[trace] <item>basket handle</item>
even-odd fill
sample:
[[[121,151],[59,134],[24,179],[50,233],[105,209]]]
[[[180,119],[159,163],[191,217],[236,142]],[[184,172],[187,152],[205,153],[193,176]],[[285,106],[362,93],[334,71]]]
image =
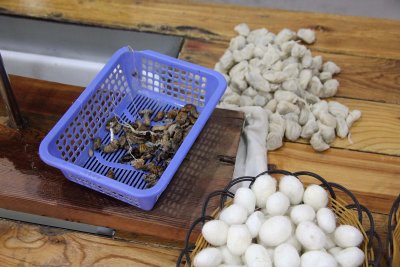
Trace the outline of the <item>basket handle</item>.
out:
[[[365,212],[369,221],[370,229],[365,233],[368,235],[369,239],[367,246],[368,251],[373,250],[373,242],[376,238],[378,248],[374,260],[369,260],[368,264],[373,267],[379,267],[382,256],[382,242],[379,236],[375,231],[375,223],[371,212],[364,206],[360,204],[352,192],[339,184],[327,182],[324,178],[314,173],[306,171],[301,171],[293,173],[283,170],[270,170],[263,172],[254,177],[248,176],[239,177],[233,180],[222,190],[212,192],[207,196],[202,209],[202,216],[196,219],[192,224],[189,229],[185,239],[185,246],[178,258],[177,265],[175,266],[179,267],[184,256],[185,256],[188,264],[191,265],[191,260],[189,252],[194,247],[189,245],[189,240],[194,228],[200,223],[203,223],[207,220],[213,220],[213,216],[206,215],[208,204],[212,197],[220,196],[219,208],[222,210],[224,206],[227,197],[233,198],[234,194],[229,191],[236,184],[247,181],[250,181],[249,189],[257,178],[266,174],[275,174],[292,175],[299,179],[299,176],[307,175],[315,178],[320,181],[322,186],[328,190],[333,199],[336,199],[336,194],[333,188],[336,188],[348,195],[352,199],[353,203],[346,206],[349,209],[355,209],[358,214],[358,219],[361,224],[362,222],[362,213]],[[400,202],[400,194],[392,208],[392,214],[395,206],[398,208]],[[388,233],[392,230],[390,224]]]
[[[387,265],[390,267],[392,266],[393,257],[393,253],[391,253],[393,248],[393,232],[395,228],[395,225],[393,225],[393,221],[399,208],[400,204],[400,193],[397,198],[394,202],[391,208],[388,218],[387,238],[386,242],[387,260]],[[399,223],[400,223],[400,222],[396,222]]]
[[[369,265],[371,265],[374,267],[380,267],[380,263],[383,256],[383,250],[382,241],[380,237],[377,233],[378,232],[373,231],[373,235],[374,237],[377,241],[377,246],[378,252],[377,250],[377,255],[375,255],[375,260],[369,260]],[[370,231],[369,229],[368,233]],[[372,245],[372,242],[371,243]]]
[[[285,170],[277,169],[271,169],[273,170],[268,170],[261,173],[256,176],[255,178],[257,178],[263,175],[268,174],[277,174],[290,175],[294,175],[290,172]]]
[[[358,214],[358,219],[362,224],[362,210],[361,206],[359,202],[352,192],[343,186],[339,184],[330,182],[328,183],[330,187],[336,188],[347,194],[352,200],[355,203],[345,206],[348,207],[352,205],[355,205],[356,210]]]
[[[223,203],[224,203],[227,196],[231,197],[232,199],[234,196],[234,194],[224,189],[225,190],[221,190],[215,191],[209,194],[204,202],[202,209],[202,217],[206,217],[206,215],[208,204],[212,197],[220,196],[220,204],[219,206],[222,211],[223,207]]]
[[[194,248],[192,247],[194,246],[189,246],[189,243],[190,237],[194,229],[200,222],[204,223],[204,222],[209,220],[213,220],[214,218],[210,216],[203,216],[198,218],[191,224],[191,225],[186,235],[184,243],[184,248],[179,256],[176,267],[177,266],[180,266],[182,260],[184,255],[185,255],[187,260],[191,265],[191,260],[189,255],[189,251]]]
[[[223,190],[223,192],[227,194],[223,195],[222,196],[220,200],[220,204],[219,206],[221,210],[223,209],[226,198],[228,196],[232,198],[234,197],[234,195],[230,190],[233,186],[239,183],[248,181],[250,182],[249,189],[254,182],[256,178],[252,176],[243,176],[234,179],[228,183],[228,184]]]
[[[181,263],[182,265],[183,256],[185,256],[188,263],[189,263],[189,267],[191,265],[191,261],[189,253],[190,250],[194,249],[195,246],[191,246],[189,247],[185,247],[181,252],[178,257],[177,264],[176,262],[176,267],[180,267]]]
[[[323,178],[319,175],[312,172],[306,171],[298,171],[300,172],[296,172],[292,174],[298,178],[300,177],[298,176],[310,176],[320,181],[321,182],[323,187],[328,190],[330,194],[333,199],[336,199],[336,195],[334,191],[328,182]]]

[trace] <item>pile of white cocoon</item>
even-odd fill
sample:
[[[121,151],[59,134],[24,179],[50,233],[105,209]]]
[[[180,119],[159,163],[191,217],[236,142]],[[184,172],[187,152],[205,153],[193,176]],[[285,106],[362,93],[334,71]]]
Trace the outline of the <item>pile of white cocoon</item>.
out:
[[[296,32],[286,29],[281,30],[277,35],[264,28],[251,31],[247,25],[243,23],[236,26],[235,31],[239,34],[230,40],[230,44],[214,68],[224,75],[228,83],[228,87],[220,102],[219,107],[232,108],[247,106],[260,106],[269,112],[269,128],[267,138],[267,150],[274,150],[282,146],[283,138],[294,141],[301,137],[309,141],[313,148],[317,151],[327,150],[336,137],[345,138],[350,134],[349,130],[355,121],[361,117],[360,110],[351,110],[337,101],[326,101],[320,99],[331,97],[337,93],[339,82],[333,77],[342,70],[334,62],[328,61],[324,63],[321,56],[312,56],[311,52],[303,43],[310,44],[315,42],[315,32],[309,29],[301,29]]]
[[[264,175],[257,178],[251,188],[243,187],[236,191],[232,204],[222,210],[217,218],[206,222],[201,230],[204,238],[211,246],[199,251],[194,258],[194,267],[232,266],[267,267],[355,267],[363,265],[365,257],[364,252],[359,248],[364,238],[360,230],[350,225],[338,225],[335,213],[327,207],[329,200],[327,191],[319,185],[310,185],[305,189],[300,180],[293,176],[283,176],[277,186],[277,180],[270,175]]]

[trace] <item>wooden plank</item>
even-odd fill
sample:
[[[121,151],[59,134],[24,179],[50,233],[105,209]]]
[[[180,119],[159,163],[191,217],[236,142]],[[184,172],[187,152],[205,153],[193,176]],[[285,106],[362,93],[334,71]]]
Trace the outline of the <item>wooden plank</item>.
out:
[[[400,74],[400,61],[392,61],[392,67],[390,71],[384,67],[386,60],[330,54],[324,56],[327,60],[331,58],[341,66],[344,72],[337,76],[341,84],[337,98],[333,98],[346,105],[351,109],[357,109],[361,110],[363,114],[361,119],[355,123],[353,128],[351,129],[353,144],[350,144],[347,139],[343,139],[337,138],[332,145],[333,147],[350,149],[369,152],[393,155],[400,155],[400,138],[397,137],[400,130],[400,90],[400,83],[396,82]],[[223,52],[226,46],[219,43],[194,40],[186,40],[180,54],[180,58],[209,67],[213,66]],[[370,76],[375,68],[378,75],[384,77],[376,79]],[[372,101],[366,101],[355,99],[347,99],[354,97],[361,99],[374,100]],[[383,101],[389,103],[379,103],[374,101]],[[356,90],[354,90],[356,84],[360,84]],[[369,69],[369,71],[364,71],[364,69]],[[389,83],[393,87],[387,86]],[[339,63],[346,64],[343,66]]]
[[[176,260],[179,254],[179,249],[156,245],[136,243],[113,240],[113,239],[59,229],[13,222],[6,220],[0,219],[0,261],[2,266],[114,266],[175,266]]]
[[[265,27],[274,32],[286,27],[295,30],[304,27],[317,29],[318,42],[313,46],[315,50],[372,57],[400,59],[400,47],[396,44],[400,37],[400,21],[313,13],[301,12],[294,12],[270,9],[217,4],[185,2],[139,1],[134,2],[126,1],[111,2],[99,0],[95,1],[81,1],[77,0],[68,2],[45,0],[36,5],[28,5],[24,2],[3,0],[0,3],[1,13],[49,19],[130,29],[134,30],[176,35],[211,40],[229,40],[233,35],[232,29],[235,25],[242,22],[246,22],[253,28]]]
[[[325,53],[316,51],[311,47],[313,55],[321,55],[325,61],[331,60],[339,65],[343,72],[336,76],[340,84],[339,90],[336,96],[396,104],[400,104],[400,82],[397,81],[400,79],[400,60],[382,59],[359,56]],[[180,58],[185,60],[211,68],[213,68],[215,64],[228,46],[228,42],[221,42],[186,39],[180,53]]]
[[[45,81],[23,77],[13,75],[9,75],[11,85],[19,106],[28,121],[28,126],[35,129],[40,129],[44,131],[49,131],[59,119],[67,110],[84,89],[81,87],[62,84],[54,82]],[[0,115],[6,116],[6,112],[0,98]]]
[[[356,122],[355,122],[350,130],[351,134],[349,138],[340,139],[338,136],[331,145],[331,147],[343,149],[348,149],[366,152],[376,153],[395,156],[400,156],[400,139],[397,134],[400,133],[400,105],[383,103],[337,97],[331,99],[339,102],[348,106],[350,110],[357,109],[362,112],[362,117]],[[308,143],[308,141],[300,139],[295,142]]]
[[[34,79],[12,75],[10,75],[10,82],[17,99],[19,105],[28,112],[48,116],[53,115],[60,116],[60,114],[64,114],[84,89],[83,87],[69,85],[53,82]],[[46,103],[46,105],[38,104],[39,103]],[[43,128],[39,126],[33,128]]]
[[[113,239],[50,227],[33,225],[12,221],[0,219],[0,260],[4,266],[30,266],[34,265],[43,266],[53,265],[84,266],[102,265],[113,266],[174,266],[176,260],[182,246],[178,247],[171,246],[158,240],[154,240],[150,243],[135,239],[127,240]],[[376,226],[376,230],[382,240],[386,240],[387,214],[374,213],[373,215]],[[364,227],[369,228],[369,225],[365,224]]]
[[[400,192],[400,180],[398,179],[400,174],[400,157],[398,157],[353,151],[341,149],[331,149],[323,153],[316,153],[309,145],[286,142],[282,148],[278,150],[268,152],[268,163],[276,165],[280,169],[285,169],[291,171],[300,171],[304,170],[314,172],[320,175],[329,181],[338,183],[353,191],[362,204],[372,211],[387,214],[393,202]],[[307,183],[316,181],[307,179]]]
[[[39,159],[38,152],[39,144],[47,131],[61,116],[60,112],[67,109],[79,92],[79,87],[68,90],[53,83],[34,81],[30,83],[24,78],[20,84],[15,76],[13,82],[15,93],[20,104],[23,115],[28,118],[31,128],[19,132],[0,125],[0,207],[8,209],[22,211],[30,213],[109,227],[137,233],[158,236],[164,238],[182,241],[190,224],[199,215],[204,198],[212,191],[225,185],[231,178],[233,171],[233,163],[223,159],[235,158],[243,120],[243,114],[239,112],[216,109],[209,120],[171,182],[167,189],[160,198],[153,211],[147,212],[141,211],[134,207],[71,182],[64,178],[60,171],[46,165]],[[60,106],[55,108],[52,116],[48,116],[49,112],[44,106],[49,107],[54,104]],[[41,90],[35,91],[40,86]]]
[[[144,243],[136,239],[123,241],[59,229],[50,227],[33,225],[0,219],[0,260],[4,266],[17,266],[34,265],[42,266],[55,265],[59,266],[63,265],[84,266],[102,265],[113,266],[173,266],[179,253],[180,247],[172,247],[154,240],[153,243]],[[387,215],[383,214],[375,213],[373,215],[376,225],[376,230],[382,240],[386,240]],[[365,223],[366,228],[370,227]]]
[[[353,99],[337,98],[333,98],[346,105],[351,109],[358,109],[362,111],[362,118],[354,124],[350,131],[353,144],[350,144],[348,140],[338,138],[333,142],[332,147],[343,148],[361,151],[377,153],[400,156],[400,140],[399,136],[400,130],[400,105],[388,104]]]

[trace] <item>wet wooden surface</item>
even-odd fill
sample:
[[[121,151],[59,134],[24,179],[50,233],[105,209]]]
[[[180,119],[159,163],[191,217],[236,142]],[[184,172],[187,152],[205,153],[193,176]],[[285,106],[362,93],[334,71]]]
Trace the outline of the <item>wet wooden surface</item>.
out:
[[[11,81],[22,112],[29,122],[27,130],[17,131],[0,124],[0,204],[2,208],[102,226],[125,231],[156,236],[168,239],[183,241],[191,222],[198,217],[205,197],[216,188],[221,188],[232,178],[234,162],[244,118],[241,112],[216,109],[208,121],[169,185],[158,201],[154,209],[146,212],[102,194],[76,184],[66,179],[59,170],[49,166],[41,161],[37,152],[41,141],[48,130],[57,121],[83,88],[61,86],[57,84],[25,78],[12,76]],[[43,109],[43,103],[52,103]],[[47,114],[51,109],[52,117]]]
[[[48,227],[18,223],[0,219],[0,262],[2,267],[11,266],[123,266],[137,266],[141,267],[154,266],[174,266],[179,253],[179,247],[171,245],[161,245],[154,243],[149,243],[144,240],[136,239],[134,241],[126,240],[117,237],[113,239]]]
[[[252,8],[172,0],[162,1],[88,1],[74,0],[69,2],[44,0],[34,6],[22,1],[0,0],[0,12],[4,14],[17,15],[54,20],[184,36],[185,40],[179,58],[209,67],[213,66],[229,43],[229,39],[235,35],[232,29],[238,23],[247,22],[251,28],[265,27],[274,32],[286,27],[295,30],[302,27],[309,27],[316,30],[317,42],[310,47],[314,55],[323,55],[324,61],[332,60],[342,68],[342,73],[336,77],[340,83],[337,99],[352,108],[359,108],[364,115],[352,128],[352,145],[346,140],[336,140],[331,149],[323,153],[316,153],[304,142],[286,142],[281,149],[268,153],[269,163],[291,171],[306,170],[317,172],[330,181],[341,183],[354,192],[362,203],[374,212],[377,231],[384,240],[386,236],[386,216],[392,203],[400,191],[400,137],[400,47],[398,43],[400,36],[400,21],[300,12],[281,11],[259,8]],[[127,265],[174,266],[173,259],[177,254],[176,248],[182,245],[158,238],[140,235],[130,232],[120,233],[121,237],[114,243],[106,238],[96,237],[93,247],[81,245],[88,235],[75,233],[56,234],[56,238],[50,238],[44,228],[3,221],[0,225],[0,231],[7,234],[0,242],[4,243],[0,249],[0,258],[11,265],[33,263],[41,265],[77,263],[76,259],[70,258],[75,252],[84,265],[91,265],[103,257],[104,249],[117,245],[122,250],[142,256],[125,261],[124,252],[110,251],[104,255],[111,265],[120,266]],[[33,125],[50,128],[58,113],[62,113],[64,108],[57,103],[46,101],[47,97],[52,97],[53,92],[44,90],[38,95],[28,93],[18,96],[22,104],[29,108],[28,114]],[[71,96],[80,92],[81,88],[65,87],[59,92],[65,100],[72,102]],[[45,240],[46,248],[32,245],[30,240]],[[61,244],[72,251],[72,255],[58,250]],[[43,251],[54,251],[54,257],[40,256]],[[55,181],[59,178],[49,175],[49,181]],[[15,245],[14,239],[26,240]],[[39,98],[44,105],[39,105],[34,101]],[[154,246],[168,249],[154,251]],[[57,205],[57,201],[49,200],[50,205]],[[107,210],[113,216],[114,207]],[[87,213],[84,206],[79,212]],[[19,175],[10,168],[12,175]],[[43,188],[43,194],[51,194]],[[157,261],[165,258],[165,264]],[[28,163],[18,163],[27,167]],[[129,246],[133,242],[139,246]],[[105,223],[113,219],[106,218]],[[13,134],[5,131],[4,135]]]

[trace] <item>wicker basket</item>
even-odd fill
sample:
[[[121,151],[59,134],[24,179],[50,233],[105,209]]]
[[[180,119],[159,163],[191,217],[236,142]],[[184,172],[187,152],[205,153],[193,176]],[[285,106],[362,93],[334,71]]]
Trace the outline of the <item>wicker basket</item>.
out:
[[[335,212],[339,224],[344,224],[353,225],[361,231],[364,237],[364,240],[360,247],[366,255],[363,267],[373,267],[380,266],[382,251],[382,245],[379,237],[374,230],[374,221],[372,216],[368,209],[361,205],[352,193],[344,187],[338,184],[328,182],[320,176],[314,173],[304,171],[292,173],[284,170],[272,170],[261,173],[255,177],[246,176],[238,178],[232,181],[222,190],[211,193],[205,201],[202,211],[202,216],[196,219],[191,226],[187,234],[185,241],[185,246],[178,259],[176,266],[193,266],[193,259],[198,252],[209,245],[205,240],[201,234],[198,238],[194,246],[190,244],[189,240],[194,228],[199,224],[203,224],[207,221],[216,218],[223,208],[230,205],[234,196],[229,190],[235,185],[242,182],[250,182],[249,187],[251,187],[255,180],[260,176],[266,174],[272,175],[277,178],[282,175],[293,175],[300,179],[307,176],[318,180],[323,187],[327,190],[330,196],[329,207]],[[206,214],[208,205],[213,197],[219,197],[219,207],[209,215]],[[368,219],[368,223],[363,222],[363,217]],[[338,197],[336,193],[340,193],[342,197]],[[376,242],[375,246],[372,245]]]
[[[389,216],[388,226],[387,247],[387,258],[389,267],[396,267],[400,266],[400,207],[399,209],[400,203],[400,194],[393,204]]]

